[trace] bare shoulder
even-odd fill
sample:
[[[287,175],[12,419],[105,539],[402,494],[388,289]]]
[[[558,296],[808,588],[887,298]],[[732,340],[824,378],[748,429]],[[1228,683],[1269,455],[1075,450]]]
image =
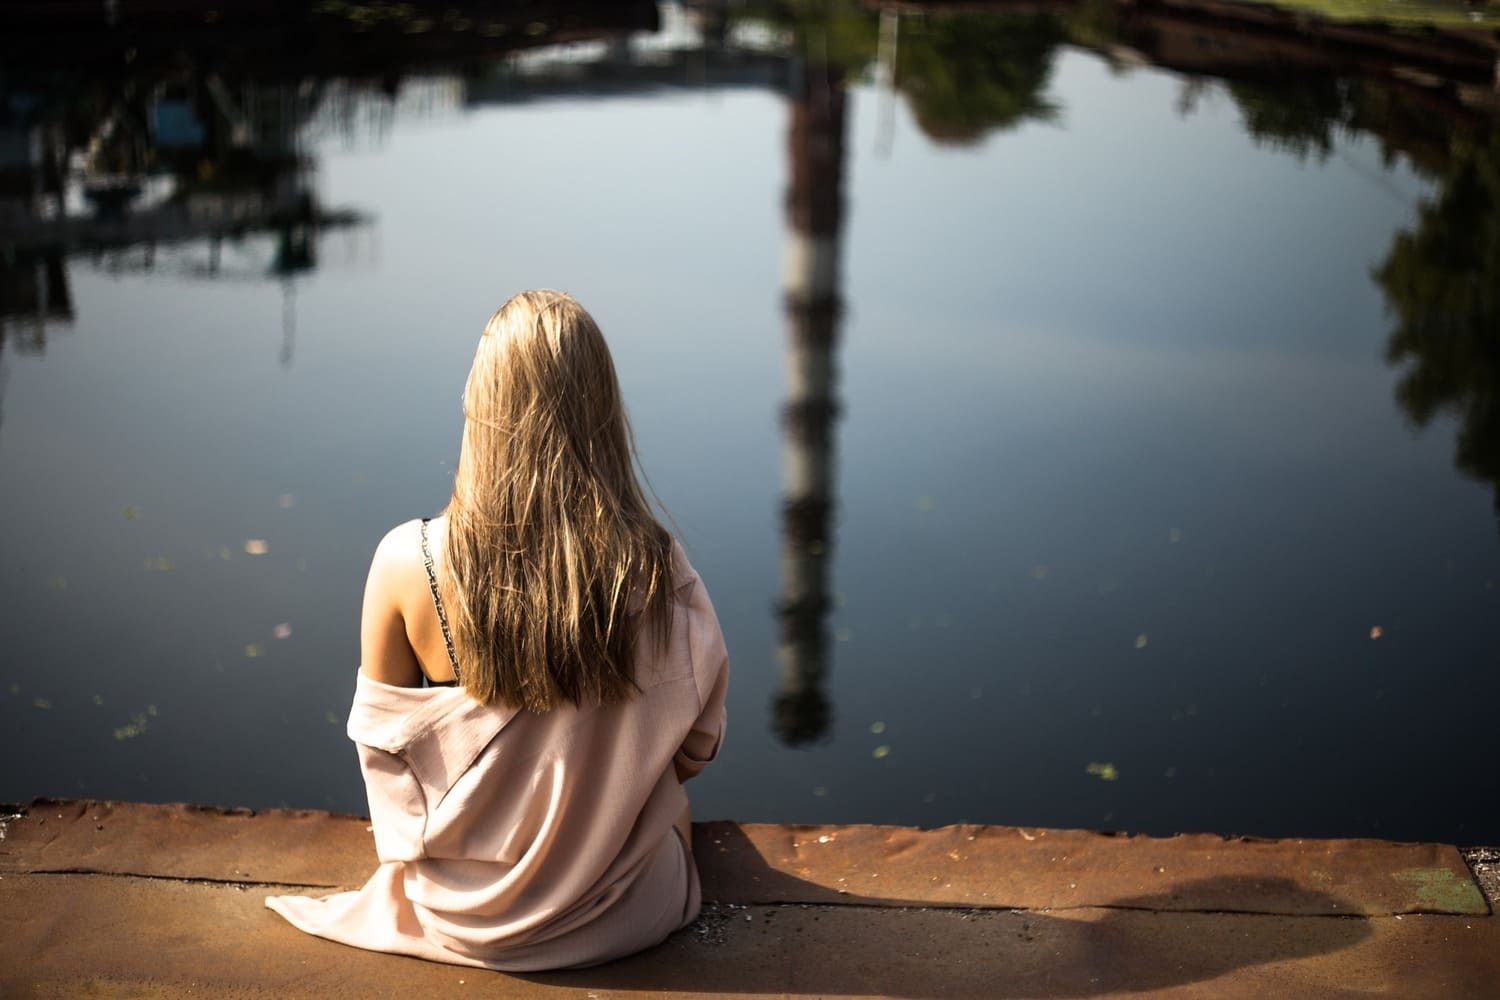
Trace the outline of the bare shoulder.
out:
[[[420,521],[413,520],[396,526],[382,538],[373,555],[365,590],[361,616],[361,671],[375,680],[399,686],[417,686],[421,679],[420,669],[407,637],[405,607],[409,601],[408,595],[415,586],[414,576],[423,574],[420,546]]]
[[[413,519],[395,526],[384,535],[377,546],[372,559],[371,576],[392,574],[403,575],[413,567],[421,565],[421,546],[420,541],[421,519]]]

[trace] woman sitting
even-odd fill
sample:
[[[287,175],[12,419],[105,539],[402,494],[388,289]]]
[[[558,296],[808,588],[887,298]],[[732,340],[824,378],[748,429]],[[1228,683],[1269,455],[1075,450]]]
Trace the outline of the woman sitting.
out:
[[[464,393],[465,425],[453,494],[444,517],[401,524],[381,541],[370,568],[362,612],[361,663],[347,731],[359,750],[380,867],[362,889],[319,898],[280,895],[266,904],[304,931],[350,945],[458,964],[521,972],[591,965],[650,947],[695,918],[700,902],[684,783],[714,758],[724,731],[728,657],[709,595],[680,548],[654,516],[634,473],[631,436],[610,353],[594,320],[571,296],[532,290],[513,297],[488,321]]]

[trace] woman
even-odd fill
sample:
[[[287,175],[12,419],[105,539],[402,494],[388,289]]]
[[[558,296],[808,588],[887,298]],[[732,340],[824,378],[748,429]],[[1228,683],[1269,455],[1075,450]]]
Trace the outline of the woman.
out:
[[[361,890],[321,898],[274,896],[266,904],[306,932],[356,946],[471,966],[523,972],[595,964],[654,945],[696,917],[700,900],[683,785],[715,756],[723,731],[728,656],[708,594],[679,547],[655,519],[634,474],[630,432],[610,355],[597,325],[576,301],[560,292],[528,291],[511,298],[491,319],[481,339],[463,396],[466,420],[453,495],[444,517],[398,525],[380,544],[372,561],[362,612],[360,671],[347,731],[358,747],[381,867]]]

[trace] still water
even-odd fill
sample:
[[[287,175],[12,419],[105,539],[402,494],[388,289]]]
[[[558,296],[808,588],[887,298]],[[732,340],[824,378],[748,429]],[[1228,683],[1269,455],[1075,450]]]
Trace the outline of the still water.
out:
[[[54,194],[11,194],[0,363],[0,801],[43,794],[363,811],[363,791],[343,725],[358,660],[357,615],[367,558],[387,527],[445,504],[461,429],[460,393],[476,338],[490,312],[517,288],[565,287],[592,309],[613,344],[646,472],[715,599],[732,654],[731,726],[723,759],[693,788],[699,818],[938,825],[962,821],[1146,831],[1369,836],[1479,843],[1500,840],[1493,720],[1500,689],[1499,403],[1500,142],[1482,100],[1324,69],[1272,87],[1237,53],[1233,72],[1158,58],[1096,4],[1048,16],[902,16],[836,4],[830,17],[649,6],[636,33],[573,23],[565,45],[495,43],[486,59],[274,80],[165,70],[131,99],[110,77],[29,77],[11,49],[4,165],[12,178],[64,133],[74,145]],[[100,163],[134,115],[148,126],[112,169],[142,179],[123,216],[187,199],[200,221],[237,204],[225,157],[260,157],[252,216],[145,244],[78,228],[60,253],[35,235],[62,216],[110,216]]]

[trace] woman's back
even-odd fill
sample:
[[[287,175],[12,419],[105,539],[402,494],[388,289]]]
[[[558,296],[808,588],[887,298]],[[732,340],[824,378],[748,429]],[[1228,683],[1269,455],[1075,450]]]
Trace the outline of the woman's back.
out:
[[[591,964],[646,948],[695,917],[700,894],[689,848],[673,825],[687,802],[678,776],[694,774],[714,757],[723,732],[727,658],[716,618],[702,582],[677,548],[672,629],[664,645],[649,628],[641,630],[636,660],[638,695],[619,704],[561,708],[545,713],[480,704],[459,688],[414,688],[386,684],[361,674],[349,723],[365,775],[381,868],[361,891],[320,899],[281,897],[267,902],[303,930],[349,944],[443,961],[517,971]]]
[[[465,391],[465,427],[453,497],[443,518],[405,523],[388,533],[373,558],[362,610],[360,673],[348,729],[359,750],[381,868],[362,890],[319,899],[277,896],[266,903],[309,933],[368,948],[513,971],[597,963],[653,944],[696,915],[699,897],[683,783],[715,756],[722,735],[728,658],[708,594],[680,548],[657,522],[635,478],[629,429],[607,348],[591,316],[560,292],[527,292],[510,299],[486,326]]]

